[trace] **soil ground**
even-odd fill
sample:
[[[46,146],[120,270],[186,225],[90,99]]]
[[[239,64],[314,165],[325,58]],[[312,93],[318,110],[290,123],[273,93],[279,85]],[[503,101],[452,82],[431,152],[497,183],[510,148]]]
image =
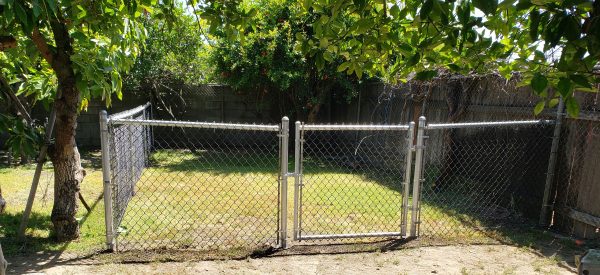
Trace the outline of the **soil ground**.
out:
[[[9,273],[76,274],[241,274],[575,274],[574,257],[555,250],[543,252],[529,248],[506,245],[456,245],[454,246],[443,246],[408,248],[384,252],[304,255],[282,255],[276,253],[270,256],[237,260],[187,261],[173,262],[115,263],[101,257],[70,259],[64,255],[57,258],[48,257],[48,255],[29,256],[25,258],[10,259]]]

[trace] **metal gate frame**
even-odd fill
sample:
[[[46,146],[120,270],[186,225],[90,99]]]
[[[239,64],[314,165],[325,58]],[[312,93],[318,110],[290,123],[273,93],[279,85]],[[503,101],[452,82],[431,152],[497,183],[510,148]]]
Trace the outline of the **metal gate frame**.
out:
[[[505,121],[475,122],[459,123],[437,123],[427,124],[426,116],[421,116],[418,123],[415,151],[415,169],[413,177],[413,199],[410,236],[415,237],[419,237],[420,233],[421,213],[421,201],[422,193],[421,186],[425,180],[424,175],[425,166],[424,153],[426,147],[425,142],[428,137],[427,132],[434,130],[455,129],[498,127],[509,127],[530,126],[554,124],[556,125],[554,120],[543,120],[545,119],[535,120]],[[550,155],[550,164],[555,156]],[[555,134],[552,140],[558,140]]]
[[[318,125],[304,124],[299,121],[295,122],[295,132],[294,151],[295,155],[294,166],[295,173],[291,174],[295,178],[294,190],[293,229],[293,241],[312,240],[338,239],[345,238],[380,237],[407,237],[407,221],[408,205],[413,154],[415,147],[413,146],[415,123],[412,122],[407,125]],[[302,200],[303,172],[304,133],[307,131],[337,131],[347,130],[354,131],[388,131],[392,130],[399,131],[406,131],[405,146],[406,153],[405,158],[405,172],[402,181],[402,201],[400,217],[401,221],[399,231],[395,232],[368,232],[345,234],[333,234],[301,235]]]
[[[288,167],[289,118],[283,117],[280,125],[265,125],[249,124],[181,121],[172,121],[148,119],[133,119],[133,116],[141,113],[146,114],[146,109],[150,110],[151,105],[148,103],[136,108],[109,116],[104,109],[99,113],[100,121],[101,143],[104,201],[106,240],[107,249],[111,251],[118,251],[118,234],[117,227],[119,226],[114,223],[114,208],[113,210],[114,196],[113,191],[114,183],[110,181],[112,176],[110,143],[112,139],[111,127],[114,125],[136,125],[214,129],[229,129],[253,131],[260,131],[275,132],[279,138],[278,150],[279,149],[278,185],[277,218],[276,232],[273,232],[276,238],[276,246],[280,248],[286,248],[287,230],[287,194]],[[154,137],[152,131],[149,133],[152,143]],[[144,148],[149,148],[151,144],[144,144]]]

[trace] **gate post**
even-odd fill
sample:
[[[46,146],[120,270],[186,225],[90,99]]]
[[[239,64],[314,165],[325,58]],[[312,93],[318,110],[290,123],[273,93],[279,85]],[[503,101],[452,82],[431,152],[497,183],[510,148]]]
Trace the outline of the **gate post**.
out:
[[[110,159],[108,123],[108,116],[106,111],[102,110],[100,114],[101,149],[103,179],[104,196],[105,223],[106,233],[106,242],[108,250],[115,251],[116,249],[113,221],[112,196],[112,192],[110,176]]]
[[[410,186],[412,167],[412,159],[414,132],[415,122],[410,122],[407,134],[406,143],[405,169],[404,177],[402,182],[403,188],[402,202],[401,225],[401,233],[403,237],[407,236],[406,232],[407,228],[408,202],[409,198]]]
[[[280,224],[279,233],[280,247],[285,248],[287,247],[287,206],[288,164],[288,152],[289,130],[289,121],[288,117],[282,117],[280,136],[281,144],[280,165],[281,163],[280,172],[280,180],[281,178],[280,187],[280,199],[281,197],[280,206]]]
[[[293,237],[294,241],[298,240],[300,232],[299,231],[299,194],[301,186],[301,152],[301,138],[300,134],[301,122],[297,121],[295,124],[294,154],[294,180],[295,178],[294,187],[294,201],[293,224]]]
[[[423,160],[424,140],[425,136],[424,134],[426,122],[426,118],[422,115],[419,120],[417,135],[417,139],[415,149],[415,168],[413,180],[413,196],[412,200],[411,223],[411,237],[418,237],[418,229],[420,221],[420,193],[421,183],[424,181],[423,176]]]

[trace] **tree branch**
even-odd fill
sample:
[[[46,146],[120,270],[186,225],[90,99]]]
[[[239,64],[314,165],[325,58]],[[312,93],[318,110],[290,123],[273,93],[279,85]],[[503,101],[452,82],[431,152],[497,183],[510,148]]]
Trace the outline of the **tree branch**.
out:
[[[15,48],[17,44],[17,43],[16,39],[12,36],[0,36],[0,51],[3,51],[7,49]]]
[[[54,55],[50,49],[44,37],[40,32],[38,27],[35,27],[31,35],[31,38],[34,43],[36,47],[40,52],[43,58],[52,66],[53,66],[54,60]]]

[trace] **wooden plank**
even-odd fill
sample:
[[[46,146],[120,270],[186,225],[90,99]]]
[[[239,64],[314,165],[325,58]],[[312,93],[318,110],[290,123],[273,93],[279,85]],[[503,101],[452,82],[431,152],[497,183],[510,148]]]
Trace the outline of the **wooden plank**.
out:
[[[572,209],[569,210],[568,216],[573,219],[586,224],[596,227],[600,227],[600,217],[597,217],[587,213],[582,212]]]

